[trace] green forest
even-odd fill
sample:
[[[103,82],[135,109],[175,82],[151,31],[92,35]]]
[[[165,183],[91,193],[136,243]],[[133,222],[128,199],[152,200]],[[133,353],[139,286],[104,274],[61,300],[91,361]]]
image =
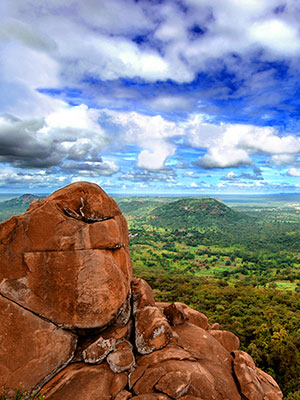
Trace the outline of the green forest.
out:
[[[117,202],[128,221],[131,253],[135,275],[144,278],[153,287],[156,301],[181,301],[209,316],[210,323],[219,322],[222,329],[230,330],[241,339],[241,348],[251,354],[257,366],[272,375],[279,384],[287,400],[300,400],[300,253],[300,197],[277,197],[229,199],[225,202],[209,197],[178,198],[164,197],[115,197]],[[10,216],[24,211],[35,197],[26,196],[0,203],[0,220],[5,220]]]
[[[207,315],[211,323],[218,322],[222,328],[233,332],[241,339],[241,348],[251,354],[257,366],[272,375],[282,388],[286,399],[293,400],[300,400],[300,254],[300,204],[293,198],[280,199],[264,198],[257,201],[233,201],[229,206],[218,200],[211,198],[129,198],[115,198],[127,219],[129,225],[131,254],[133,262],[134,274],[147,280],[154,290],[156,301],[181,301]]]

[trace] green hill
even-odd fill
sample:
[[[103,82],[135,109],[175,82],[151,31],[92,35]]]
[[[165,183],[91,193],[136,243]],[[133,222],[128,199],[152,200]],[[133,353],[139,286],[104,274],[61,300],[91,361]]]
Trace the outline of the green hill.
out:
[[[7,201],[0,202],[0,222],[4,221],[14,215],[17,215],[26,211],[32,201],[42,198],[31,194],[25,194],[21,196]]]
[[[197,228],[205,226],[214,226],[224,228],[229,225],[238,225],[246,223],[250,220],[253,220],[248,215],[234,210],[227,206],[219,200],[208,197],[201,198],[186,198],[176,201],[158,206],[151,211],[151,225],[158,227],[166,227],[176,229],[182,229]]]
[[[167,203],[174,200],[170,198],[148,197],[139,197],[119,197],[115,199],[123,214],[127,217],[131,216],[138,217],[143,217],[147,215],[151,214],[152,210],[159,205]]]

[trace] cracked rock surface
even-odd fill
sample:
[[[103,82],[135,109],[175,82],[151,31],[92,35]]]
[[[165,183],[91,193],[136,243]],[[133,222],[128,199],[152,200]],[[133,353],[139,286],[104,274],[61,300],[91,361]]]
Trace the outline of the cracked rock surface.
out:
[[[239,350],[239,339],[230,332],[220,330],[218,324],[209,325],[207,317],[182,303],[155,303],[151,287],[142,279],[133,278],[129,249],[127,223],[116,203],[97,185],[85,182],[77,182],[58,191],[41,201],[35,201],[26,212],[0,224],[0,386],[5,388],[9,395],[13,396],[20,382],[28,393],[41,389],[47,400],[165,400],[170,399],[193,400],[282,400],[282,394],[276,382],[266,373],[256,368],[252,358],[246,353]]]

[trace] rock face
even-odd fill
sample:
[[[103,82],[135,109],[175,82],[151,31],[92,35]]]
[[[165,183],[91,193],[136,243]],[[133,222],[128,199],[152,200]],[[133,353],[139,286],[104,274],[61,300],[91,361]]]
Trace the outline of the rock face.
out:
[[[126,222],[115,202],[110,198],[95,184],[77,183],[56,192],[44,200],[33,204],[28,211],[1,224],[0,239],[0,292],[11,300],[62,327],[72,329],[102,328],[110,324],[118,314],[130,293],[130,283],[133,276],[128,248],[128,234]]]
[[[129,253],[127,224],[116,203],[94,184],[82,182],[69,185],[41,201],[34,201],[27,212],[0,224],[0,384],[12,397],[21,381],[25,391],[32,392],[41,388],[47,400],[129,400],[162,400],[171,399],[194,400],[282,400],[282,394],[276,382],[267,374],[256,368],[252,359],[248,354],[239,350],[239,339],[230,332],[221,330],[217,324],[210,326],[206,316],[181,303],[155,303],[151,287],[144,280],[132,277],[132,267]]]

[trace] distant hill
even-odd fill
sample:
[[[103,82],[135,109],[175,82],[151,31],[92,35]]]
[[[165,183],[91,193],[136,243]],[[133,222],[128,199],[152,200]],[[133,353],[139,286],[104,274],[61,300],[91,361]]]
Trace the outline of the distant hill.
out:
[[[151,214],[152,210],[158,206],[167,203],[174,201],[174,199],[165,197],[120,197],[115,199],[122,212],[126,217],[131,216],[138,217],[142,216],[143,217],[147,215]]]
[[[238,212],[229,207],[219,200],[210,197],[186,198],[177,199],[175,198],[151,197],[124,197],[116,199],[119,206],[126,217],[130,220],[130,217],[147,219],[147,223],[153,226],[158,227],[177,229],[184,229],[216,226],[220,228],[232,227],[232,225],[243,225],[248,222],[253,222],[253,218],[241,212]],[[23,194],[22,196],[6,201],[0,202],[0,222],[26,211],[32,201],[43,198],[30,194]]]
[[[155,208],[151,212],[151,225],[158,227],[166,227],[179,229],[181,228],[185,229],[211,226],[226,227],[226,225],[239,224],[245,223],[251,219],[248,215],[234,210],[229,207],[219,200],[208,197],[204,197],[202,198],[186,198],[166,204],[163,204]]]
[[[26,211],[32,201],[37,200],[43,198],[30,194],[23,194],[22,196],[1,202],[0,203],[0,222],[4,221],[14,215],[17,215],[22,213]]]

